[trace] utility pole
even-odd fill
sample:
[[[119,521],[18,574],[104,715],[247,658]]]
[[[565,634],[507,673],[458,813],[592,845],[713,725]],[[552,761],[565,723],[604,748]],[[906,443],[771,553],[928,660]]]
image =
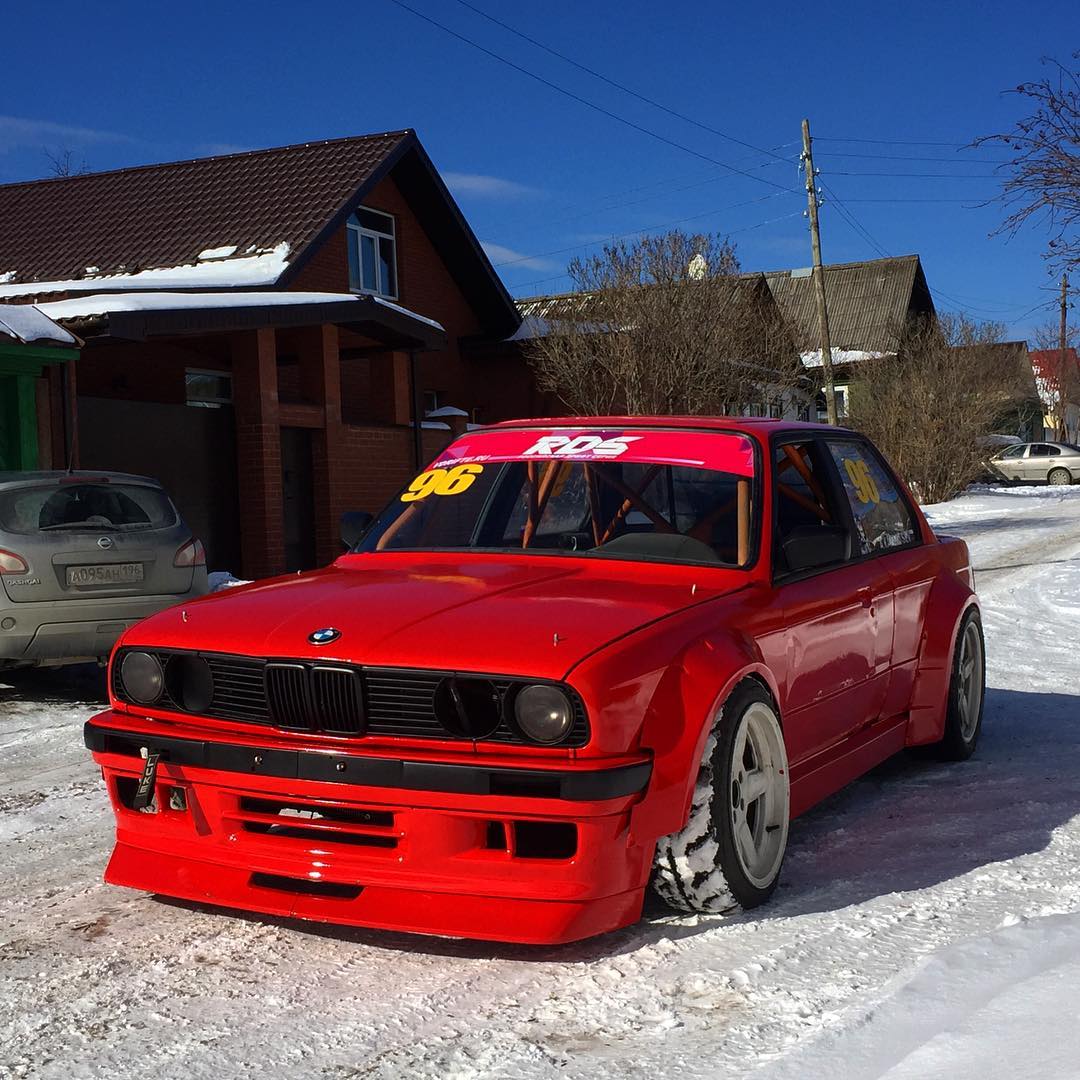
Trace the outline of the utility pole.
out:
[[[817,172],[813,164],[811,139],[808,118],[802,121],[802,137],[803,147],[802,156],[808,200],[808,212],[812,244],[813,268],[818,315],[821,355],[824,375],[828,423],[835,427],[838,423],[831,353],[831,347],[825,289],[824,274],[821,257],[820,235],[818,213],[819,204],[815,181]]]
[[[1067,399],[1071,373],[1066,359],[1068,290],[1069,284],[1067,273],[1063,272],[1061,281],[1059,347],[1058,394],[1058,414],[1055,419],[1056,437],[1063,440],[1067,437],[1066,424]]]

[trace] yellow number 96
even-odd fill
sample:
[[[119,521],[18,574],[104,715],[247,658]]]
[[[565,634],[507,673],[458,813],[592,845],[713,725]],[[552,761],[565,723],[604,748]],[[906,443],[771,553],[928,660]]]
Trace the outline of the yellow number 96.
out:
[[[448,469],[431,469],[417,476],[400,498],[404,502],[414,502],[422,500],[433,494],[444,496],[458,495],[467,490],[475,481],[476,477],[483,472],[483,466],[476,464],[464,464]]]
[[[861,459],[845,458],[844,463],[845,469],[854,487],[855,493],[859,501],[864,504],[871,503],[878,503],[880,499],[880,493],[865,461]]]

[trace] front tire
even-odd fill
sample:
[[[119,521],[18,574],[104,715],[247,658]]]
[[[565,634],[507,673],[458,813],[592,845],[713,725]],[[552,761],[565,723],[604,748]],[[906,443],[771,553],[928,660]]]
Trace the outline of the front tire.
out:
[[[707,738],[687,822],[681,830],[658,841],[654,867],[653,888],[669,906],[688,912],[719,913],[761,905],[775,890],[786,849],[790,808],[790,793],[786,753],[779,719],[770,695],[754,680],[741,683],[725,702]]]
[[[1072,477],[1070,471],[1062,467],[1052,469],[1048,476],[1048,484],[1055,486],[1069,486],[1072,482]]]
[[[939,757],[945,760],[961,761],[971,757],[976,748],[982,724],[985,693],[985,644],[979,611],[973,607],[966,612],[957,634],[949,693],[944,735],[937,747]]]

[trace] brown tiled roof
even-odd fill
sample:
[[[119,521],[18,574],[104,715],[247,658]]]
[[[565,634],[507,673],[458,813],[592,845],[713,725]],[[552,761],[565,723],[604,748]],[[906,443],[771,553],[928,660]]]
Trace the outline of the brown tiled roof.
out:
[[[83,278],[92,265],[101,275],[192,264],[204,249],[235,246],[238,255],[287,243],[293,261],[360,187],[374,178],[403,143],[416,143],[411,131],[398,131],[236,154],[0,186],[0,280],[13,284]]]
[[[896,348],[896,331],[911,314],[933,314],[934,308],[918,255],[909,255],[861,262],[830,264],[825,267],[825,286],[831,341],[833,348],[889,352]],[[812,348],[817,346],[817,310],[811,269],[766,272],[765,279],[785,320],[802,344]]]

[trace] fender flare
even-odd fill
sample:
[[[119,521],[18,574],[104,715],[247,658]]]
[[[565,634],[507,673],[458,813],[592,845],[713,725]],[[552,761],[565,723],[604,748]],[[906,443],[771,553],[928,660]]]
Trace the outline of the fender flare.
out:
[[[759,681],[780,708],[777,681],[751,642],[737,634],[719,640],[714,638],[693,647],[668,669],[671,677],[661,681],[654,694],[641,729],[641,746],[653,753],[653,773],[646,796],[631,811],[631,831],[636,842],[649,844],[683,827],[688,818],[705,743],[720,709],[738,684],[750,678]],[[682,720],[675,731],[669,721],[674,710]]]
[[[959,627],[971,608],[981,612],[978,598],[952,574],[943,573],[938,576],[928,598],[926,617],[909,707],[909,718],[905,739],[906,747],[938,743],[944,736],[949,688]]]

